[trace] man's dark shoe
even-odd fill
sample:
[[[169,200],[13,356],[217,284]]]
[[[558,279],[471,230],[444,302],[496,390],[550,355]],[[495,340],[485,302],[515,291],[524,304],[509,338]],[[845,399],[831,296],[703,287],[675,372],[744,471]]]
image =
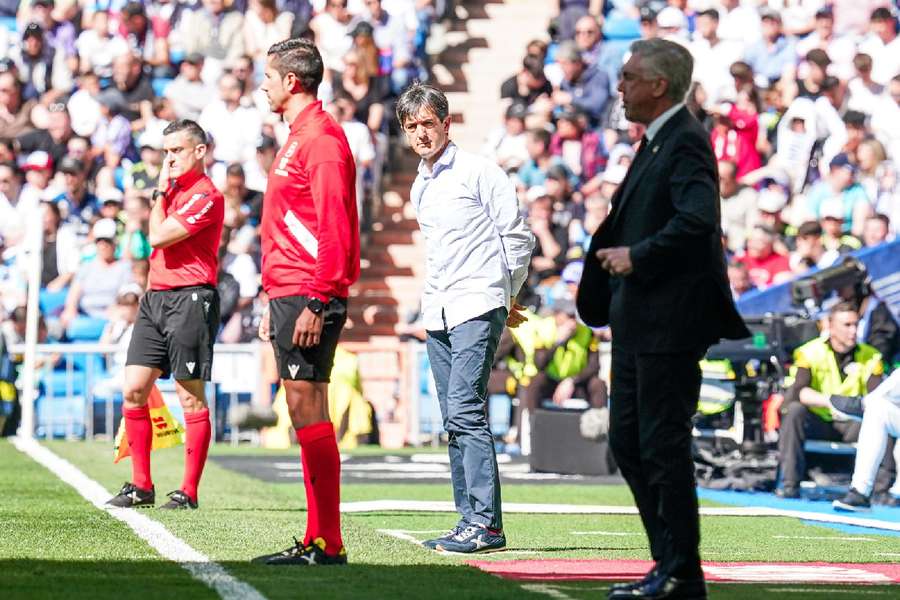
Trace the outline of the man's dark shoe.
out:
[[[706,584],[703,578],[691,579],[680,579],[672,576],[660,575],[648,580],[645,584],[630,590],[611,590],[608,596],[609,600],[643,599],[692,600],[705,600],[707,596]]]
[[[775,494],[780,498],[789,499],[796,499],[800,498],[800,492],[798,487],[794,486],[784,486],[775,490]]]
[[[469,554],[494,552],[504,549],[506,545],[506,539],[502,531],[491,529],[479,524],[471,524],[454,536],[437,544],[435,550],[443,552],[465,553]]]
[[[871,510],[871,504],[869,498],[852,488],[841,498],[833,501],[833,509],[844,512],[862,512]]]
[[[193,500],[181,490],[176,490],[167,494],[170,499],[168,502],[161,506],[160,509],[174,510],[183,509],[198,509],[198,502]]]
[[[864,408],[862,400],[862,397],[845,396],[837,395],[830,395],[829,402],[833,412],[845,418],[843,419],[860,421],[863,417]]]
[[[152,507],[155,503],[155,489],[145,490],[139,488],[130,482],[126,482],[116,496],[107,501],[107,505],[120,508]]]
[[[343,546],[336,555],[329,555],[326,551],[326,541],[321,537],[315,539],[310,545],[303,545],[294,537],[294,545],[280,552],[254,558],[251,562],[257,564],[276,565],[320,566],[331,565],[347,565],[347,551]]]
[[[613,583],[610,587],[608,594],[610,598],[615,592],[629,592],[645,585],[651,580],[659,576],[658,566],[655,565],[642,579],[626,583]]]
[[[888,492],[883,492],[872,498],[872,503],[879,506],[896,507],[900,507],[900,497],[894,495]]]
[[[450,540],[459,534],[464,528],[457,524],[455,527],[443,535],[439,537],[423,541],[422,546],[431,550],[435,550],[438,545],[442,543]]]

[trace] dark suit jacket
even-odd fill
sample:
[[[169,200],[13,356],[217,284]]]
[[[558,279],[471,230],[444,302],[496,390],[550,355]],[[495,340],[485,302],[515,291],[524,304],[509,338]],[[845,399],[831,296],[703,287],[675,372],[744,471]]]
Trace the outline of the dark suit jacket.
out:
[[[722,338],[739,339],[750,335],[734,305],[727,280],[721,232],[717,168],[707,132],[687,109],[683,108],[674,114],[635,160],[625,180],[613,197],[610,214],[593,236],[578,291],[577,304],[580,316],[589,326],[611,325],[614,344],[627,351],[641,353],[668,353],[708,346]],[[625,277],[609,276],[594,254],[599,248],[630,246],[633,272]]]

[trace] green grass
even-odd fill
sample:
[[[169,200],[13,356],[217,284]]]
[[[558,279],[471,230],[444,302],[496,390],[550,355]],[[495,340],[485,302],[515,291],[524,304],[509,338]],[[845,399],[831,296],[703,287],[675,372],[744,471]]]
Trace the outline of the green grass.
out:
[[[345,515],[342,522],[352,565],[341,569],[275,569],[248,564],[248,558],[285,547],[306,525],[302,484],[268,483],[228,470],[210,460],[204,473],[199,511],[181,512],[151,511],[144,513],[165,524],[171,532],[274,600],[312,596],[319,598],[453,598],[548,598],[547,593],[491,576],[466,565],[459,557],[443,556],[378,531],[384,529],[415,531],[446,530],[455,520],[451,514],[389,512]],[[61,597],[105,598],[136,587],[133,597],[215,597],[211,591],[194,581],[179,566],[162,560],[126,526],[88,504],[69,487],[5,442],[0,440],[0,524],[0,598]],[[704,517],[702,555],[710,561],[796,561],[885,562],[877,553],[897,552],[897,538],[874,535],[855,535],[872,541],[850,544],[836,539],[844,534],[787,518]],[[501,553],[484,557],[490,560],[537,558],[649,558],[640,522],[636,516],[507,514],[504,521],[511,549],[535,554]],[[506,485],[504,501],[631,505],[631,498],[625,486],[546,485]],[[109,444],[52,442],[46,445],[112,491],[130,477],[130,462],[113,465]],[[898,588],[880,587],[791,586],[719,584],[711,586],[714,598],[754,598],[788,592],[790,598],[828,598],[838,588],[842,597],[892,597]],[[450,500],[448,484],[353,484],[343,487],[343,500],[399,499]],[[182,467],[181,448],[153,453],[153,473],[159,495],[180,486]],[[605,582],[559,582],[545,585],[574,600],[604,597]],[[276,453],[221,446],[213,449],[214,455],[259,454],[297,457],[294,453],[282,451]],[[774,536],[823,536],[815,542],[778,538]],[[572,534],[578,531],[633,534],[626,536]]]

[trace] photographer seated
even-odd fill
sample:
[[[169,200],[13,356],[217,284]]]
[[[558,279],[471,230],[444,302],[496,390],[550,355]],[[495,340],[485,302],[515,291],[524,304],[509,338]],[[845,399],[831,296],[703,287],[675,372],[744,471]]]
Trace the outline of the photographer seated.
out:
[[[805,474],[804,442],[807,438],[849,442],[855,442],[859,437],[860,423],[849,419],[847,415],[824,405],[823,398],[834,395],[840,396],[859,397],[875,389],[882,380],[883,370],[881,355],[875,348],[864,343],[857,343],[857,330],[859,319],[857,306],[851,302],[840,302],[830,310],[827,323],[828,337],[819,337],[795,349],[792,371],[794,382],[785,394],[779,443],[779,466],[782,484],[776,493],[785,498],[799,498],[799,485]]]
[[[514,422],[518,427],[521,422],[522,408],[528,408],[530,416],[549,397],[557,406],[573,398],[585,398],[592,408],[606,407],[608,402],[608,392],[605,384],[598,374],[600,364],[598,347],[591,329],[577,321],[575,302],[567,297],[554,302],[552,315],[546,319],[556,327],[551,338],[555,342],[535,351],[534,362],[537,372],[524,390]]]

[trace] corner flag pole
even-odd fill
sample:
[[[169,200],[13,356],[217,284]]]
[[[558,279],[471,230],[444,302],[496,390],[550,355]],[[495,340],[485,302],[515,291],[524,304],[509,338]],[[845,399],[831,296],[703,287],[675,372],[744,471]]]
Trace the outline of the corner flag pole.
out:
[[[25,245],[28,262],[27,312],[24,359],[22,369],[21,419],[18,436],[29,438],[34,436],[35,424],[36,368],[39,314],[39,299],[42,261],[43,228],[42,219],[32,218],[27,220]]]

